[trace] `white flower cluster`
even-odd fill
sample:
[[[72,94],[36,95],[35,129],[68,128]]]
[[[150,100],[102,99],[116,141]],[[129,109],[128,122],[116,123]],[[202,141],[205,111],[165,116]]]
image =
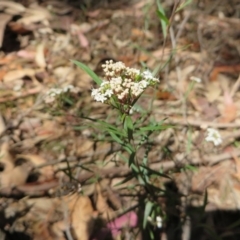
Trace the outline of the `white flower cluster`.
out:
[[[139,70],[132,68],[127,67],[121,62],[117,62],[115,63],[111,60],[105,62],[107,63],[102,65],[106,80],[103,81],[98,89],[93,89],[91,94],[95,100],[104,103],[108,100],[114,95],[121,103],[131,103],[135,99],[140,96],[147,87],[155,85],[159,80],[152,75],[152,74],[148,69],[141,73]]]
[[[207,137],[204,139],[209,142],[213,142],[215,146],[217,146],[221,144],[222,142],[221,136],[219,132],[216,130],[212,128],[208,128],[207,131]]]
[[[44,101],[47,103],[49,103],[53,102],[56,98],[58,96],[63,93],[71,92],[73,93],[77,93],[78,91],[79,90],[72,85],[68,85],[61,88],[52,88],[50,89],[46,92]]]

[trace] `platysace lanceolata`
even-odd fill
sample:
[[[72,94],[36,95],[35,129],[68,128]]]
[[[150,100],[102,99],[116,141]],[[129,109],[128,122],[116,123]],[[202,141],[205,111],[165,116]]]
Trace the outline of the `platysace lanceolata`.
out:
[[[102,65],[105,76],[105,78],[97,89],[92,89],[92,95],[95,100],[104,103],[111,105],[119,110],[123,113],[128,114],[132,107],[147,87],[156,85],[160,81],[156,78],[155,78],[149,70],[142,71],[132,68],[126,67],[124,63],[120,62],[115,63],[111,60],[105,62],[107,63]]]

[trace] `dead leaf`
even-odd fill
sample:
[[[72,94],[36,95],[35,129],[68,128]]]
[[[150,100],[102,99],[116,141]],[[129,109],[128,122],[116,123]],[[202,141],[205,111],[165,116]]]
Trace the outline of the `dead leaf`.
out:
[[[12,1],[0,1],[0,10],[4,11],[5,12],[10,14],[15,15],[19,14],[25,11],[26,9],[22,4]]]
[[[0,184],[1,188],[6,188],[13,187],[21,185],[25,183],[32,168],[29,164],[25,162],[20,165],[15,166],[15,160],[9,150],[9,146],[8,143],[4,143],[1,147],[1,151],[0,155],[1,157],[0,161],[3,165],[4,169],[0,174]]]
[[[219,122],[226,123],[227,123],[231,122],[235,120],[237,116],[237,107],[233,100],[228,91],[225,91],[224,98],[224,108],[222,112],[222,116]]]
[[[86,139],[84,140],[79,141],[81,140],[78,141],[80,142],[76,142],[76,155],[79,156],[86,154],[90,150],[92,149],[94,143],[92,143],[94,142]]]
[[[18,20],[17,19],[17,23],[21,23],[25,25],[29,25],[38,22],[43,22],[45,20],[49,21],[47,20],[51,19],[51,16],[48,10],[46,10],[46,8],[41,7],[37,5],[35,5],[30,8],[26,9],[25,13],[24,13],[23,17]]]
[[[238,73],[240,70],[240,64],[235,64],[231,65],[227,65],[215,66],[212,71],[210,75],[210,81],[216,81],[218,77],[219,73]]]
[[[10,71],[7,73],[5,75],[3,79],[4,82],[10,82],[15,80],[20,79],[26,76],[31,77],[33,77],[35,75],[35,71],[34,70],[29,68],[24,68],[26,69],[14,70]]]
[[[44,54],[44,50],[45,48],[44,43],[42,43],[38,45],[36,49],[35,61],[38,67],[43,68],[47,67],[46,66],[46,63]]]
[[[221,86],[220,86],[219,82],[209,82],[206,87],[206,90],[205,95],[209,102],[211,103],[218,99],[220,96],[222,92]]]
[[[90,236],[91,236],[94,222],[94,211],[92,205],[92,204],[89,198],[84,196],[80,196],[76,193],[71,195],[64,197],[64,202],[67,203],[70,214],[71,226],[74,230],[75,235],[77,240],[89,240]]]
[[[5,132],[6,128],[6,126],[3,118],[1,114],[0,115],[0,135],[1,135]]]
[[[198,97],[194,95],[196,94],[191,94],[191,98],[190,96],[189,100],[197,111],[204,114],[203,116],[205,120],[212,120],[216,118],[219,114],[217,107],[212,104],[213,105],[210,105],[206,98],[202,97]]]
[[[18,34],[26,34],[31,32],[34,28],[33,26],[27,26],[21,23],[12,21],[13,22],[11,22],[7,25],[10,27],[11,31],[16,32]]]
[[[35,51],[25,50],[21,50],[17,52],[17,56],[20,57],[27,59],[31,59],[31,60],[35,59],[36,53]]]
[[[3,164],[4,170],[5,171],[11,171],[14,167],[14,159],[12,155],[9,150],[9,144],[6,142],[1,145],[0,154],[0,163]]]
[[[0,13],[0,49],[2,46],[3,40],[5,29],[7,23],[11,20],[12,16],[8,14]]]
[[[14,60],[15,56],[13,55],[8,55],[2,58],[0,58],[0,65],[5,65],[10,63]]]
[[[102,195],[102,191],[101,187],[99,183],[98,182],[95,186],[96,188],[96,192],[97,196],[96,201],[96,208],[100,214],[104,214],[104,218],[106,217],[107,220],[107,216],[106,214],[109,210],[109,206],[108,206],[106,197],[105,197]]]
[[[23,163],[22,165],[16,166],[12,169],[8,171],[4,170],[0,175],[0,183],[1,189],[6,188],[10,188],[19,186],[24,184],[26,181],[32,168],[28,163]]]
[[[79,31],[78,32],[77,34],[80,45],[84,48],[88,48],[89,46],[89,42],[87,38],[84,34],[85,33],[83,33]]]
[[[46,164],[47,162],[44,158],[38,155],[32,154],[19,154],[21,155],[17,155],[17,158],[25,159],[33,164],[33,166],[37,168],[39,166],[43,164]],[[38,179],[38,182],[43,182],[53,178],[54,176],[54,170],[52,165],[50,165],[38,169],[38,172],[41,174]]]
[[[168,91],[164,91],[164,90],[159,88],[156,94],[157,99],[162,100],[176,100],[176,98],[172,93]]]

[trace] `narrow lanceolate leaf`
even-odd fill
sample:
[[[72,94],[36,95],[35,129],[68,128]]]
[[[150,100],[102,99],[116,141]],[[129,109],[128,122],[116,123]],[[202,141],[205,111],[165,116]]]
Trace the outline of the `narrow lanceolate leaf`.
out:
[[[125,121],[126,126],[128,129],[133,130],[134,126],[132,120],[130,116],[126,116]]]
[[[133,131],[134,127],[132,120],[130,116],[126,116],[124,122],[124,128],[128,136],[129,141],[132,140],[133,135]]]
[[[123,141],[112,131],[108,129],[109,134],[111,135],[112,139],[122,145],[123,143]]]
[[[181,4],[180,5],[176,10],[176,12],[178,12],[184,8],[188,5],[192,3],[192,0],[187,0]]]
[[[82,63],[75,60],[71,60],[71,61],[84,71],[96,82],[96,84],[100,85],[102,82],[102,81],[89,67]]]
[[[152,210],[153,204],[152,202],[148,201],[145,206],[144,216],[143,223],[143,227],[145,230],[147,223],[148,217],[150,214]]]
[[[169,24],[169,22],[168,18],[167,18],[163,8],[159,0],[157,0],[157,8],[158,6],[157,14],[160,20],[162,28],[163,35],[166,40],[167,34],[167,28]]]
[[[146,131],[153,131],[164,130],[173,126],[168,125],[159,125],[155,126],[149,125],[151,126],[141,127],[139,130],[143,132]]]

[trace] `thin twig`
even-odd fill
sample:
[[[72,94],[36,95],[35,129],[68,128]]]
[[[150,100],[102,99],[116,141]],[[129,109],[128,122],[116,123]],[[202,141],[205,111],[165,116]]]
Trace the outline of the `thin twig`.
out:
[[[238,90],[240,85],[240,74],[237,80],[233,86],[230,93],[230,97],[232,98]]]

